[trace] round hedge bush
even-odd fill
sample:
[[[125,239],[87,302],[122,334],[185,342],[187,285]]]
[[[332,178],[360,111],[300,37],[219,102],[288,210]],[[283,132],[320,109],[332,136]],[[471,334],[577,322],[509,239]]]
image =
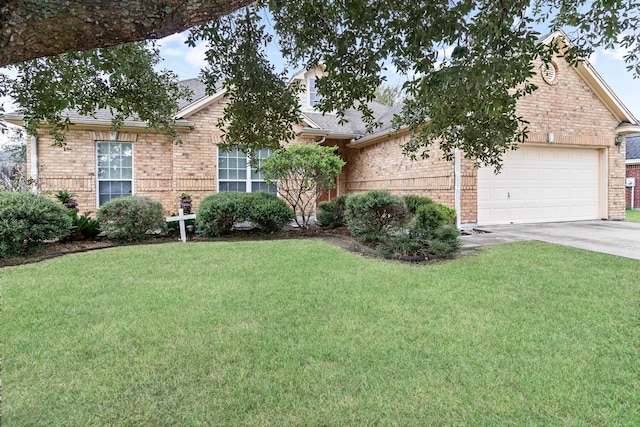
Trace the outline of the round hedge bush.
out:
[[[253,225],[262,231],[271,232],[280,230],[295,219],[294,213],[287,203],[276,196],[265,192],[247,193],[245,200],[247,204],[246,210],[247,218]]]
[[[456,215],[455,210],[442,204],[434,203],[418,206],[414,219],[416,228],[425,231],[430,234],[432,233],[441,226],[455,223]]]
[[[330,228],[337,228],[345,226],[346,202],[349,195],[341,195],[331,200],[319,203],[319,211],[316,218],[319,225]]]
[[[97,215],[102,231],[110,238],[120,240],[136,241],[145,239],[148,231],[160,229],[164,230],[166,226],[164,210],[160,202],[147,197],[131,196],[126,196],[114,199],[104,204],[99,210]]]
[[[346,221],[349,228],[355,236],[365,241],[381,241],[390,230],[401,226],[406,222],[407,216],[406,206],[401,198],[383,190],[374,190],[369,192],[350,195],[346,203]]]
[[[0,192],[0,257],[10,257],[35,252],[41,248],[43,242],[57,240],[67,237],[70,233],[73,225],[67,209],[51,200],[44,197],[28,193]]]
[[[246,193],[230,191],[218,193],[205,197],[201,202],[197,212],[196,221],[197,226],[201,234],[205,237],[214,237],[231,233],[234,223],[246,220],[248,216],[247,209],[247,195],[252,193]]]

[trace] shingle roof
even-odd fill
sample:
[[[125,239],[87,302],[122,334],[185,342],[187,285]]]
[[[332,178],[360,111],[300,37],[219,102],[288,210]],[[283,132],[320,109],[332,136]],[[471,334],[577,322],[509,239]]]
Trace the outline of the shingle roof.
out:
[[[189,98],[183,98],[178,100],[178,108],[181,109],[206,96],[206,86],[198,78],[194,78],[178,82],[179,85],[186,87],[191,90],[192,94]],[[79,114],[77,110],[66,110],[62,112],[63,117],[67,115],[71,122],[80,120],[93,119],[104,121],[112,121],[113,115],[108,108],[97,109],[93,114],[88,116]],[[138,117],[128,117],[124,120],[131,121],[138,121]]]
[[[206,96],[206,86],[200,79],[196,78],[180,81],[179,84],[190,89],[193,94],[189,99],[182,99],[178,100],[179,109],[182,109],[187,106],[197,101]]]
[[[631,135],[626,135],[626,160],[635,159],[640,159],[640,134],[635,134]]]
[[[305,116],[323,129],[335,133],[354,134],[365,135],[369,133],[366,128],[366,124],[362,119],[361,113],[357,109],[353,108],[345,111],[344,117],[348,122],[339,125],[336,115],[332,114],[324,114],[317,112],[303,112]],[[390,129],[392,125],[391,121],[395,112],[399,112],[403,105],[397,105],[392,107],[373,101],[368,104],[376,121],[382,122],[382,126],[373,130],[374,133],[380,132]]]

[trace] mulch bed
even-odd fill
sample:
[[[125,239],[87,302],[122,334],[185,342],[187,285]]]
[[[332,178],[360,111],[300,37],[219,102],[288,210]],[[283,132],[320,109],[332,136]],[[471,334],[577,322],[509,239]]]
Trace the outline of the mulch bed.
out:
[[[188,242],[208,241],[229,242],[253,240],[272,240],[318,238],[322,239],[343,249],[363,256],[389,259],[401,262],[420,263],[434,261],[434,259],[425,259],[421,257],[384,256],[372,248],[357,241],[347,228],[328,229],[315,226],[305,229],[293,227],[287,227],[281,231],[268,233],[253,229],[244,229],[236,230],[230,235],[217,238],[204,238],[192,233],[188,237]],[[153,244],[172,243],[180,241],[179,235],[162,235],[153,237],[141,242],[126,242],[110,240],[105,238],[99,238],[95,240],[83,240],[48,243],[42,250],[35,254],[5,259],[0,258],[0,267],[14,266],[38,262],[64,255],[114,247],[144,244]],[[463,255],[470,251],[462,251]]]
[[[301,229],[291,227],[278,232],[266,233],[255,229],[247,230],[236,230],[231,235],[218,238],[203,238],[195,234],[188,235],[188,241],[222,241],[271,240],[313,238],[320,238],[349,251],[369,256],[379,256],[376,252],[356,241],[348,229],[342,228],[329,230],[318,227],[312,227],[308,229]],[[85,240],[57,242],[46,244],[42,250],[35,254],[5,259],[0,259],[0,267],[13,266],[38,262],[64,255],[114,247],[141,244],[154,244],[171,243],[179,241],[179,236],[170,235],[168,236],[154,236],[142,242],[123,242],[100,238],[96,240]]]

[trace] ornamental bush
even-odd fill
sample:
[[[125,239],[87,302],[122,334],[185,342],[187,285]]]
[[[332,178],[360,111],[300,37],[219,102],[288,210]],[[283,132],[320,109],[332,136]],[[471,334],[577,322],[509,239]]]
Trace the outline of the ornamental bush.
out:
[[[384,237],[376,248],[377,251],[388,257],[412,257],[424,259],[429,243],[424,237],[424,233],[412,231],[405,228],[398,228],[389,231]]]
[[[265,192],[248,193],[245,198],[247,219],[256,227],[262,231],[271,232],[280,230],[295,219],[294,213],[287,203],[276,196]]]
[[[423,230],[430,234],[434,232],[439,226],[455,223],[456,215],[455,210],[442,204],[434,203],[418,206],[414,219],[416,229]]]
[[[197,226],[201,234],[205,237],[215,237],[231,233],[234,223],[246,220],[248,216],[247,207],[247,197],[250,193],[232,192],[221,192],[205,197],[201,202],[197,212],[196,221]]]
[[[147,232],[160,229],[164,230],[166,226],[164,211],[161,203],[148,197],[130,196],[125,196],[114,199],[104,204],[98,211],[98,220],[102,230],[107,237],[118,240],[137,241],[142,240],[147,237]]]
[[[435,203],[431,198],[427,197],[420,196],[414,195],[406,195],[402,197],[404,201],[408,211],[409,215],[414,216],[419,207],[426,205]]]
[[[432,233],[430,245],[431,252],[438,258],[448,258],[454,256],[460,252],[462,245],[460,237],[460,233],[455,226],[447,224],[448,225],[442,225],[435,229]]]
[[[70,234],[72,227],[72,222],[67,210],[62,206],[44,197],[26,193],[4,192],[0,193],[0,257],[10,257],[35,252],[41,248],[43,242],[62,239]]]
[[[343,227],[346,222],[345,218],[346,208],[346,202],[349,195],[341,195],[329,201],[321,202],[319,205],[319,211],[317,214],[316,219],[319,225],[330,228],[336,228]]]
[[[346,219],[347,225],[354,235],[361,240],[373,242],[382,240],[387,233],[393,229],[401,226],[406,222],[407,216],[407,211],[404,203],[401,198],[383,190],[376,190],[364,193],[354,194],[347,199],[346,206]]]

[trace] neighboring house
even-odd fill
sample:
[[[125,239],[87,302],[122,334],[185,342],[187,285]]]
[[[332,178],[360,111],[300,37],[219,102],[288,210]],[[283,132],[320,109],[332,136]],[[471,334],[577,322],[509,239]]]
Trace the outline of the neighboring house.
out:
[[[313,106],[319,96],[315,90],[316,70],[298,73],[291,80],[303,82],[308,90],[301,94],[302,118],[294,144],[319,143],[338,147],[338,153],[347,162],[331,196],[375,189],[387,189],[394,193],[425,195],[458,210],[458,225],[465,229],[477,225],[599,219],[623,219],[625,214],[625,173],[624,158],[623,135],[640,132],[639,123],[588,63],[573,67],[560,58],[533,77],[540,89],[519,101],[517,112],[529,121],[529,140],[517,150],[506,154],[502,173],[496,176],[490,168],[475,168],[474,163],[456,152],[455,161],[445,161],[439,147],[432,148],[430,158],[412,161],[402,155],[401,146],[410,137],[407,130],[394,131],[391,125],[393,114],[400,108],[371,103],[376,117],[384,125],[369,135],[356,111],[347,111],[347,123],[340,125],[334,115],[317,113]],[[54,191],[65,188],[76,193],[81,211],[91,211],[112,198],[130,194],[149,196],[162,202],[168,213],[177,211],[180,193],[190,193],[196,206],[203,197],[218,191],[273,191],[247,164],[245,154],[238,152],[225,153],[217,147],[222,133],[215,125],[226,103],[224,90],[207,97],[202,85],[194,79],[183,82],[194,90],[193,102],[183,103],[177,117],[184,144],[175,146],[166,135],[146,132],[144,123],[128,120],[118,132],[111,132],[109,116],[99,111],[96,119],[72,115],[67,138],[67,150],[51,147],[52,139],[45,134],[31,140],[28,163],[31,173],[39,176],[45,188]],[[11,123],[20,123],[21,117],[15,114],[6,116]],[[546,42],[563,33],[555,33],[541,40]],[[258,155],[269,156],[268,149]]]
[[[626,190],[626,207],[640,210],[640,132],[639,134],[629,135],[626,138],[626,178],[634,178],[635,188],[628,186]]]

